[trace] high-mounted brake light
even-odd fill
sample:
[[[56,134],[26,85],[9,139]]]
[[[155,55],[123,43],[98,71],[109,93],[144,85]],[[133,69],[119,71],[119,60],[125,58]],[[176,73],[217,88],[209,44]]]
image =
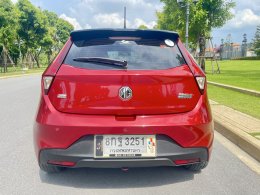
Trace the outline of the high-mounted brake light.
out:
[[[117,36],[119,37],[109,37],[110,40],[122,40],[133,41],[137,41],[141,39],[140,37],[121,37]]]
[[[44,76],[43,79],[43,85],[45,94],[47,94],[52,82],[53,78],[52,76]]]
[[[196,80],[198,85],[201,92],[203,93],[205,86],[205,81],[206,81],[205,77],[196,77]]]

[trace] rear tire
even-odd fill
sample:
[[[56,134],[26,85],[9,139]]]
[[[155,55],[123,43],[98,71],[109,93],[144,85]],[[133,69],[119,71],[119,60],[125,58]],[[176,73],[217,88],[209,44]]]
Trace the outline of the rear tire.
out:
[[[202,169],[206,168],[208,164],[208,162],[206,161],[198,163],[195,164],[187,165],[184,166],[184,168],[185,168],[192,171],[200,171]]]
[[[64,167],[61,167],[53,165],[44,164],[40,163],[39,165],[41,170],[47,173],[58,173],[65,169]]]

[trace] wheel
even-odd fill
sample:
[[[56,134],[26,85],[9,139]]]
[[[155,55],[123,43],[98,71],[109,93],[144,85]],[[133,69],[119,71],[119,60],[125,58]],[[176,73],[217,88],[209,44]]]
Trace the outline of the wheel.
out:
[[[192,171],[200,171],[202,169],[206,168],[208,164],[208,162],[206,161],[198,163],[195,164],[187,165],[184,166],[184,168],[185,168]]]
[[[53,165],[44,164],[40,163],[39,165],[41,170],[42,170],[47,173],[58,173],[65,169],[64,167],[55,166]]]

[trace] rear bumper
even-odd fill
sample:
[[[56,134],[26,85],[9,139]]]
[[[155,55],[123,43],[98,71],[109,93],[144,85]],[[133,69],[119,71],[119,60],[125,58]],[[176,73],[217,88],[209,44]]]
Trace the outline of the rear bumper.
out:
[[[66,162],[73,163],[72,167],[81,167],[104,168],[110,168],[133,167],[145,167],[168,166],[176,166],[180,165],[189,164],[189,163],[180,164],[176,164],[175,161],[180,160],[186,160],[199,159],[196,162],[208,161],[208,152],[207,148],[183,148],[179,146],[175,143],[168,137],[163,135],[156,135],[157,143],[157,156],[154,158],[141,158],[109,159],[94,159],[94,136],[86,136],[82,138],[68,148],[66,149],[45,149],[40,152],[40,164],[48,164],[48,162]]]
[[[171,152],[159,154],[156,159],[133,159],[141,165],[151,162],[155,164],[171,164],[175,157],[178,158],[185,154],[189,158],[196,156],[201,159],[208,161],[211,152],[214,134],[213,131],[213,125],[210,106],[205,92],[201,97],[196,106],[191,112],[175,114],[137,116],[134,120],[121,121],[117,120],[115,116],[107,115],[87,115],[67,114],[59,112],[54,108],[46,95],[43,95],[39,105],[39,109],[34,126],[34,136],[35,150],[38,160],[50,159],[48,157],[54,157],[58,159],[68,156],[73,158],[77,158],[77,166],[103,166],[101,162],[94,159],[90,152],[86,153],[80,157],[77,152],[75,154],[71,153],[71,147],[80,140],[89,136],[107,134],[145,134],[164,135],[174,141],[176,147],[179,146],[178,150],[173,147]],[[114,164],[114,160],[107,160],[107,164]],[[122,163],[131,162],[133,161],[123,159]],[[120,165],[120,160],[116,163]],[[93,145],[88,148],[93,148]]]

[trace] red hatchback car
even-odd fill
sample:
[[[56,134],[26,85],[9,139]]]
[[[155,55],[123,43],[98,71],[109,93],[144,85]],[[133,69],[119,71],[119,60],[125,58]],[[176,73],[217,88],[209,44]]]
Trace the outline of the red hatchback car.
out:
[[[149,167],[156,166],[183,166],[191,170],[199,170],[207,166],[211,152],[213,140],[213,129],[212,116],[207,95],[206,80],[205,75],[181,42],[177,33],[168,31],[116,29],[98,29],[92,30],[73,31],[69,39],[57,57],[42,75],[42,92],[34,129],[35,148],[40,168],[47,172],[57,172],[66,167],[74,168],[83,167],[106,168]]]

